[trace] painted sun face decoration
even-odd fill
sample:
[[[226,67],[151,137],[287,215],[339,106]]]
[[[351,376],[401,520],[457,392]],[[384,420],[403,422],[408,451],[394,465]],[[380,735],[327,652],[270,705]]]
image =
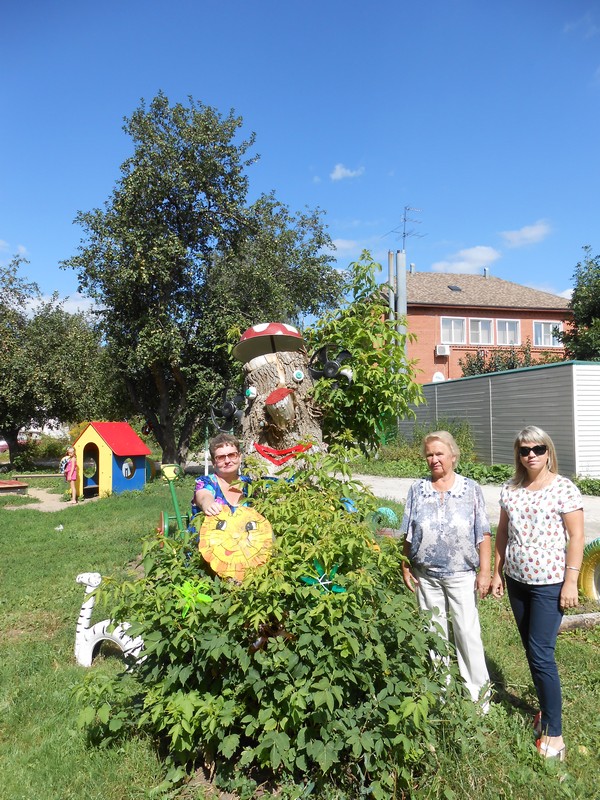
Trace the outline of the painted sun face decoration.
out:
[[[268,560],[273,543],[273,535],[270,523],[261,515],[251,507],[239,506],[233,514],[228,506],[224,506],[222,511],[217,515],[205,518],[199,532],[199,552],[218,575],[239,581],[243,580],[248,569],[260,566]]]

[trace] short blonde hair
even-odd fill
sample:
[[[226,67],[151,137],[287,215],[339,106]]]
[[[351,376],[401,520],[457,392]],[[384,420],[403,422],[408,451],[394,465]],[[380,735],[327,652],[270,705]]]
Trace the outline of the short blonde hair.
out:
[[[427,446],[431,441],[437,440],[448,446],[453,456],[455,465],[458,463],[460,456],[460,449],[451,433],[443,430],[431,432],[425,435],[422,442],[422,453],[424,457]]]
[[[523,465],[519,451],[520,447],[526,442],[535,444],[546,445],[548,454],[547,467],[551,473],[558,473],[558,465],[556,451],[554,444],[550,436],[543,430],[536,426],[528,426],[519,432],[514,442],[515,474],[510,482],[512,486],[518,487],[522,486],[528,475],[526,467]]]

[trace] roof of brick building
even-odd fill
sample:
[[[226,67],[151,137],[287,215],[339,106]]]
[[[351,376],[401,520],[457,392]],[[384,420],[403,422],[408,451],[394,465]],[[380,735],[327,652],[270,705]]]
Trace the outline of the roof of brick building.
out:
[[[407,272],[406,276],[408,305],[429,305],[462,306],[485,308],[536,309],[549,309],[569,311],[567,299],[558,295],[534,289],[498,278],[482,275],[424,272]]]

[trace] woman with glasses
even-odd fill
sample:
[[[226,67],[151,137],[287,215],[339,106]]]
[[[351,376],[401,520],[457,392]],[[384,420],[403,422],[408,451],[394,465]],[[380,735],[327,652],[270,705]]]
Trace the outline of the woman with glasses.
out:
[[[241,456],[239,443],[236,437],[225,433],[221,433],[209,441],[209,450],[214,470],[214,474],[199,477],[196,482],[194,497],[192,503],[192,515],[201,512],[208,516],[213,516],[218,514],[224,506],[228,506],[232,511],[243,502],[245,494],[245,487],[238,484],[249,482],[249,478],[239,475]]]
[[[555,657],[555,645],[564,610],[578,605],[577,580],[583,557],[584,535],[582,500],[580,492],[572,482],[559,474],[554,444],[548,434],[534,426],[528,426],[519,433],[514,443],[515,475],[501,490],[500,504],[501,508],[495,547],[495,567],[491,587],[492,594],[500,599],[504,593],[503,575],[514,616],[524,647],[540,708],[534,720],[538,751],[542,757],[565,759],[561,714],[562,710],[561,687]]]
[[[401,527],[404,534],[404,553],[408,559],[403,563],[403,579],[407,588],[415,593],[420,609],[432,612],[432,622],[440,626],[446,641],[451,635],[455,645],[459,672],[473,700],[480,703],[484,713],[489,710],[489,677],[481,638],[477,599],[483,599],[489,593],[491,568],[491,545],[490,526],[481,487],[474,481],[453,471],[461,453],[453,436],[448,431],[436,431],[424,436],[422,450],[431,474],[429,478],[416,481],[409,490]]]

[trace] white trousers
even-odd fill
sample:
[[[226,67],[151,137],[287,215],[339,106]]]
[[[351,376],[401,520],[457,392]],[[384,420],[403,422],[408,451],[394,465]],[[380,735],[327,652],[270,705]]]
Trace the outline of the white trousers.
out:
[[[482,699],[484,712],[489,709],[489,677],[482,643],[475,585],[475,572],[460,573],[444,578],[435,578],[412,568],[419,582],[416,593],[420,609],[432,612],[432,621],[440,625],[446,639],[454,642],[460,674],[474,702]],[[450,635],[449,624],[452,630]]]

